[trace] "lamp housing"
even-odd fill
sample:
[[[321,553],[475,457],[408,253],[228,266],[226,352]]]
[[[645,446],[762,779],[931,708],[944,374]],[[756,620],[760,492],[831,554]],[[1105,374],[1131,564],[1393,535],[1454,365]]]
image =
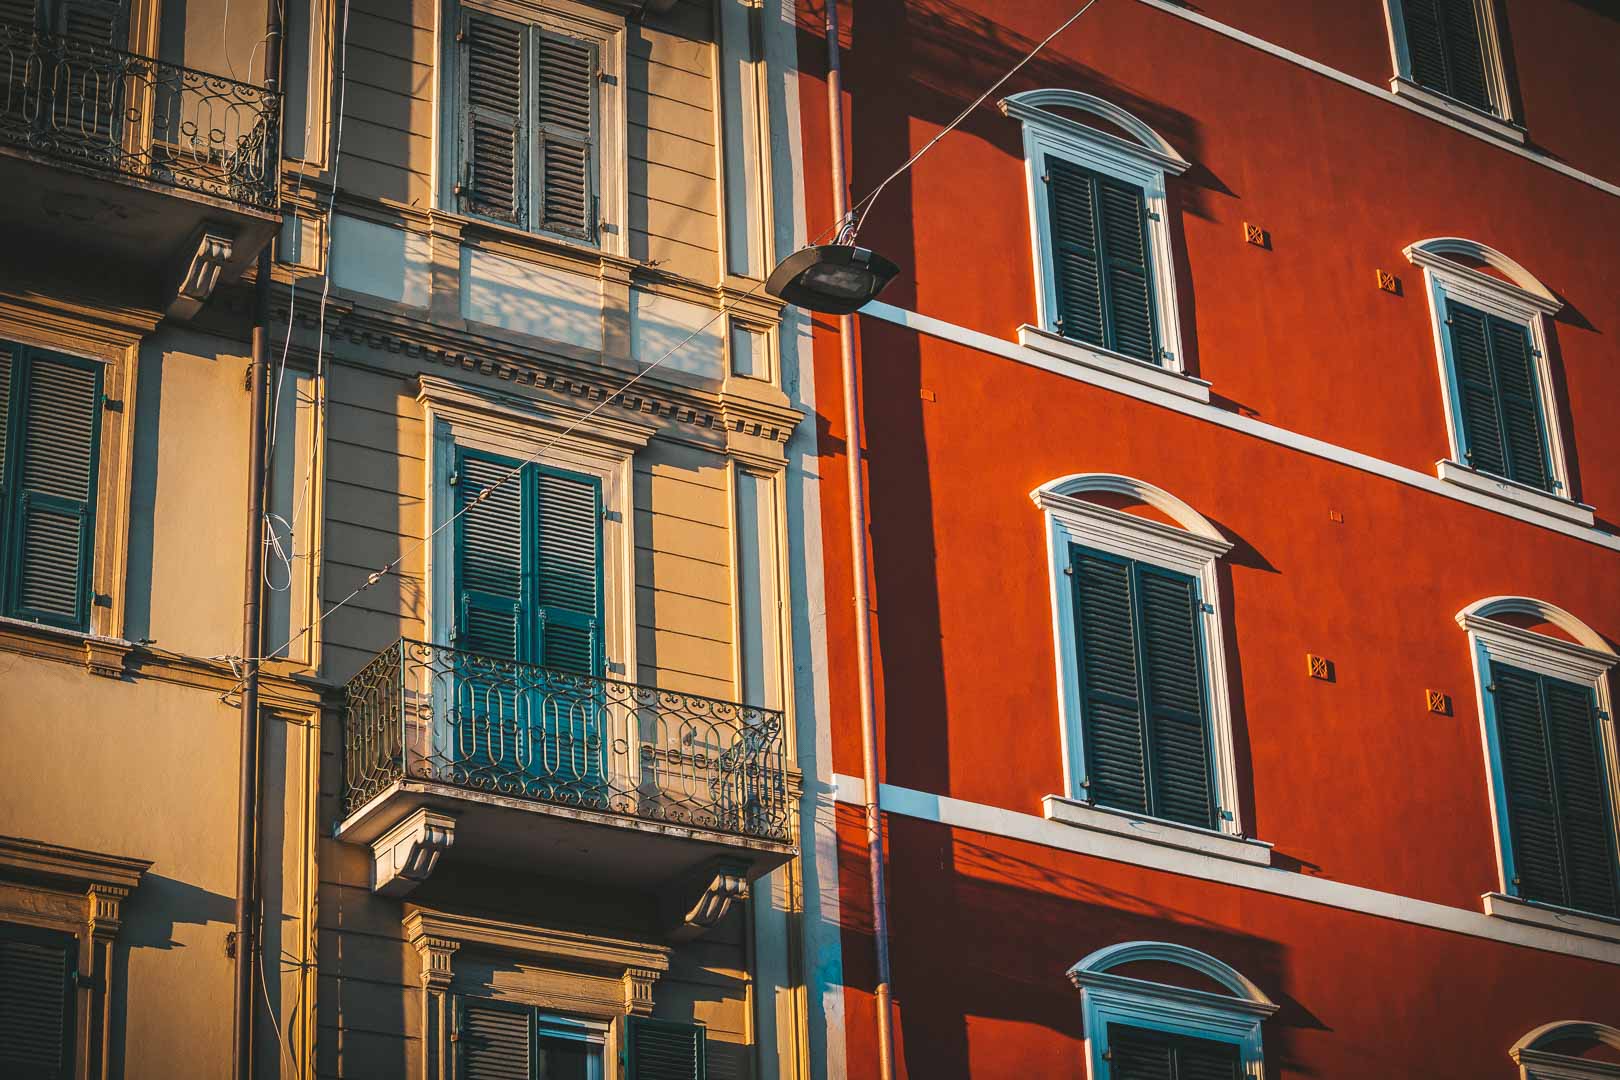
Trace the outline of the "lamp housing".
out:
[[[853,313],[878,295],[900,270],[894,263],[868,249],[846,244],[829,244],[804,248],[783,260],[771,274],[766,284],[766,291],[788,302],[815,312],[840,315]]]

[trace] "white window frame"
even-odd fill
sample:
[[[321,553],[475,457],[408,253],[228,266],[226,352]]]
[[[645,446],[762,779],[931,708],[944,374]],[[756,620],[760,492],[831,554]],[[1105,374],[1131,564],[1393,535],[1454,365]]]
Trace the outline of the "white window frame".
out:
[[[1256,861],[1270,861],[1264,850],[1249,852],[1245,847],[1233,748],[1230,697],[1216,562],[1234,546],[1219,530],[1185,503],[1152,484],[1124,476],[1097,473],[1068,476],[1039,487],[1030,496],[1044,514],[1064,777],[1064,797],[1047,799],[1047,817],[1084,827],[1136,835],[1129,822],[1153,821],[1156,842]],[[1158,566],[1193,577],[1199,582],[1213,788],[1218,829],[1209,830],[1094,805],[1082,783],[1086,775],[1082,700],[1071,579],[1067,573],[1070,543]],[[1089,492],[1128,496],[1155,508],[1181,524],[1181,528],[1099,505],[1082,497]]]
[[[482,225],[619,256],[628,255],[628,223],[627,46],[626,22],[624,16],[571,0],[444,0],[440,9],[440,54],[435,166],[439,172],[432,185],[439,210]],[[595,241],[486,219],[463,211],[454,190],[460,171],[460,88],[462,80],[460,51],[456,38],[463,10],[482,12],[593,43],[597,49],[601,74],[594,91],[596,126],[591,167],[597,204]],[[533,177],[525,176],[526,201],[533,203]]]
[[[1520,1080],[1620,1080],[1620,1065],[1560,1053],[1549,1048],[1569,1040],[1595,1041],[1615,1049],[1620,1049],[1620,1029],[1592,1021],[1563,1020],[1545,1024],[1526,1034],[1509,1051],[1509,1056],[1520,1066]]]
[[[1404,19],[1404,0],[1386,0],[1385,9],[1393,74],[1389,84],[1392,92],[1434,110],[1457,118],[1516,144],[1526,143],[1526,131],[1515,116],[1503,59],[1502,40],[1495,9],[1495,0],[1473,0],[1477,16],[1482,49],[1484,77],[1492,107],[1490,111],[1481,110],[1417,82],[1413,75]]]
[[[1118,106],[1088,94],[1065,90],[1035,90],[1012,95],[998,103],[1004,114],[1021,120],[1037,306],[1037,325],[1020,327],[1020,342],[1086,366],[1146,382],[1179,393],[1208,398],[1206,382],[1186,379],[1166,194],[1166,177],[1184,173],[1191,165],[1150,126]],[[1057,329],[1057,290],[1051,269],[1053,252],[1046,176],[1049,157],[1055,157],[1142,188],[1147,211],[1151,284],[1160,352],[1157,365],[1106,348],[1063,336]],[[1090,113],[1132,137],[1120,137],[1054,112],[1056,108]],[[1192,388],[1178,385],[1186,380],[1198,385]]]
[[[1497,889],[1482,895],[1484,913],[1506,919],[1620,941],[1620,920],[1521,898],[1513,890],[1506,785],[1503,777],[1493,703],[1487,690],[1489,663],[1497,662],[1586,687],[1594,690],[1605,776],[1608,788],[1613,828],[1620,832],[1620,762],[1607,673],[1620,658],[1594,630],[1562,608],[1533,598],[1500,596],[1483,599],[1459,611],[1455,620],[1467,632],[1475,687],[1498,870]],[[1527,615],[1558,627],[1577,639],[1573,642],[1512,626],[1499,620],[1503,614]]]
[[[1109,1080],[1111,1073],[1108,1039],[1108,1025],[1117,1023],[1177,1035],[1238,1045],[1243,1074],[1249,1080],[1264,1080],[1264,1060],[1261,1024],[1279,1008],[1254,983],[1214,957],[1174,943],[1139,941],[1118,944],[1096,951],[1069,969],[1070,982],[1081,991],[1086,1067],[1089,1080]],[[1230,995],[1198,990],[1116,974],[1113,968],[1140,962],[1169,963],[1190,969],[1226,988]]]
[[[605,670],[610,677],[636,678],[634,502],[633,457],[650,440],[653,429],[598,414],[585,420],[572,409],[554,408],[541,402],[485,392],[446,379],[422,375],[419,394],[426,420],[430,528],[434,529],[426,571],[429,602],[424,627],[432,642],[447,646],[455,621],[454,528],[443,527],[455,513],[454,491],[449,482],[457,446],[484,451],[520,461],[535,460],[544,465],[595,477],[601,481]]]
[[[1437,237],[1406,246],[1403,254],[1423,272],[1445,411],[1449,457],[1436,463],[1436,474],[1440,479],[1501,498],[1590,527],[1595,522],[1593,508],[1572,500],[1568,461],[1549,359],[1546,322],[1563,307],[1561,300],[1519,264],[1490,246],[1457,237]],[[1550,492],[1475,469],[1465,462],[1455,368],[1446,324],[1448,303],[1452,300],[1526,327],[1528,333],[1554,491]],[[1501,271],[1509,281],[1455,261],[1455,256],[1482,262]]]

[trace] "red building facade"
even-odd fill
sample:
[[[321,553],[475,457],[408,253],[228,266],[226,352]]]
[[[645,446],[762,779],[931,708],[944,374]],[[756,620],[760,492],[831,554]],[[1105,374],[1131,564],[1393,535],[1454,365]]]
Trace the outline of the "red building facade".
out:
[[[1620,869],[1615,854],[1618,769],[1609,686],[1620,636],[1620,259],[1620,9],[1594,0],[1352,0],[1304,3],[1101,0],[881,194],[858,236],[903,272],[855,321],[864,415],[873,630],[899,1076],[1260,1077],[1620,1075]],[[841,13],[851,198],[864,196],[1073,12],[1074,4],[865,0]],[[834,829],[819,847],[837,957],[819,959],[829,1075],[877,1076],[873,954],[861,800],[862,750],[844,489],[825,484],[822,503]],[[809,235],[831,226],[825,43],[819,7],[800,7],[800,106]],[[850,432],[839,407],[838,324],[817,316],[812,329],[824,475],[837,476]]]

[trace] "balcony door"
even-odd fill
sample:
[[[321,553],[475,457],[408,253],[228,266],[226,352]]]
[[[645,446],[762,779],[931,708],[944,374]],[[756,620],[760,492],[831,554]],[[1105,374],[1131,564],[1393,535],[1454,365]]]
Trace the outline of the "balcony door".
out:
[[[455,612],[452,646],[454,701],[447,737],[457,778],[473,788],[594,807],[606,804],[608,724],[600,680],[604,670],[601,487],[598,478],[458,447],[453,475]]]

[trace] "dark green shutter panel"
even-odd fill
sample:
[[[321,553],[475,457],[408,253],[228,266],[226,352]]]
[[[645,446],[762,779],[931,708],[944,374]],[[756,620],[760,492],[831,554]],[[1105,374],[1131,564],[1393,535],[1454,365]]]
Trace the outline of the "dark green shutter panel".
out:
[[[1403,0],[1403,19],[1413,81],[1479,109],[1490,111],[1492,106],[1486,82],[1479,23],[1473,0]]]
[[[1204,702],[1204,684],[1197,587],[1193,578],[1139,563],[1137,567],[1143,676],[1151,753],[1150,770],[1155,816],[1205,828],[1215,826]]]
[[[678,1023],[642,1017],[630,1017],[628,1023],[627,1077],[631,1080],[703,1080],[706,1076],[706,1056],[705,1031],[701,1025]]]
[[[17,1080],[62,1080],[73,1075],[75,1042],[73,1037],[74,987],[78,942],[72,935],[10,924],[0,924],[0,1075]]]
[[[1446,306],[1448,328],[1457,388],[1463,451],[1466,463],[1476,469],[1498,475],[1506,475],[1506,458],[1494,376],[1490,359],[1487,316],[1478,310],[1448,300]]]
[[[461,649],[507,660],[523,660],[523,556],[525,545],[522,487],[517,477],[506,478],[520,463],[458,448],[454,504],[458,512],[456,540],[457,629],[455,645]]]
[[[1053,274],[1057,305],[1056,328],[1062,335],[1099,346],[1106,346],[1100,263],[1096,237],[1097,214],[1091,173],[1060,159],[1049,156],[1046,160],[1049,207],[1049,225],[1054,255]]]
[[[1551,765],[1547,752],[1547,734],[1542,715],[1538,677],[1532,673],[1497,664],[1491,664],[1491,683],[1507,809],[1509,832],[1517,894],[1523,898],[1561,905],[1567,904]]]
[[[588,42],[544,31],[537,33],[537,97],[536,108],[539,176],[540,228],[590,239],[595,233],[592,157],[593,115],[597,69],[596,48]]]
[[[601,674],[601,516],[599,484],[593,479],[541,469],[536,477],[537,503],[536,583],[540,629],[540,663],[551,668],[586,675]]]
[[[87,628],[89,619],[93,508],[100,404],[100,367],[96,363],[30,353],[25,368],[17,436],[18,460],[11,464],[16,479],[15,516],[10,532],[14,543],[13,609],[18,616],[68,627]]]
[[[1143,361],[1157,362],[1157,346],[1151,289],[1146,231],[1147,215],[1144,193],[1140,187],[1107,177],[1098,177],[1101,233],[1105,272],[1105,292],[1111,327],[1109,346],[1116,351]]]
[[[125,3],[121,0],[55,0],[56,29],[61,33],[76,40],[100,46],[109,46],[122,50],[128,45],[125,27]]]
[[[470,212],[514,223],[522,223],[526,160],[523,134],[524,70],[524,43],[527,32],[521,25],[489,15],[467,11],[463,13],[462,52],[465,80],[463,108],[461,200]]]
[[[1196,1038],[1112,1023],[1108,1030],[1108,1080],[1239,1080],[1243,1076],[1239,1046],[1233,1043]]]
[[[1507,466],[1505,472],[1509,479],[1546,490],[1552,487],[1546,457],[1543,419],[1537,391],[1537,383],[1528,327],[1491,315],[1488,320],[1492,363],[1496,378],[1504,436]]]
[[[1542,676],[1547,724],[1565,858],[1567,904],[1574,909],[1610,916],[1620,916],[1616,892],[1617,859],[1612,836],[1612,817],[1592,689]]]
[[[18,365],[16,347],[6,342],[0,342],[0,509],[7,505],[8,479],[6,468],[8,459],[12,387],[15,371]],[[3,552],[5,530],[4,523],[0,521],[0,552]]]
[[[459,1000],[460,1007],[458,1048],[461,1056],[460,1080],[531,1080],[531,1012],[528,1008],[464,998]]]
[[[0,0],[0,21],[11,25],[29,27],[35,26],[38,12],[38,6],[35,0]]]
[[[1103,806],[1144,814],[1149,813],[1144,730],[1134,638],[1129,563],[1071,546],[1071,565],[1079,654],[1084,753],[1089,781],[1087,797]]]

